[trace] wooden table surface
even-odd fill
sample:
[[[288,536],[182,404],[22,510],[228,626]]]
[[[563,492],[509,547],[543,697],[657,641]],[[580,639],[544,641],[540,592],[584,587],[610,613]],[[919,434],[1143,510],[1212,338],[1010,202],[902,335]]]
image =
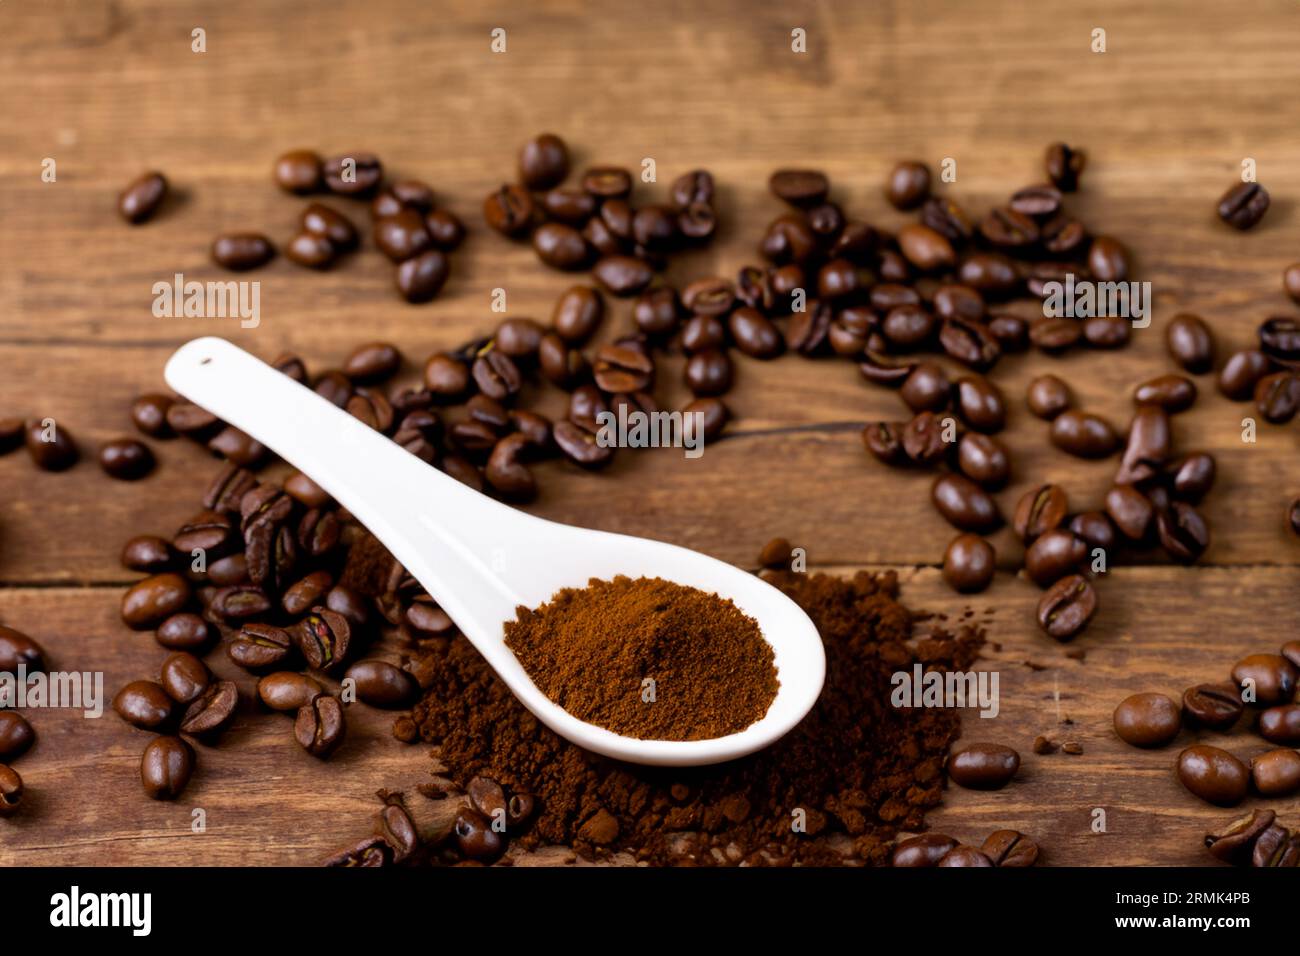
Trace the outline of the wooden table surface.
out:
[[[1278,275],[1300,252],[1299,12],[1293,3],[1159,5],[901,2],[501,3],[71,0],[0,5],[0,415],[52,416],[77,437],[86,458],[67,474],[39,474],[21,453],[0,460],[0,620],[37,636],[62,669],[103,670],[108,691],[157,667],[162,649],[118,622],[121,542],[141,530],[168,534],[190,514],[214,464],[193,445],[154,442],[161,466],[142,484],[113,483],[92,462],[98,442],[131,431],[126,407],[138,392],[162,387],[161,366],[175,345],[200,334],[222,334],[265,357],[292,348],[319,370],[364,338],[390,339],[416,360],[491,329],[490,289],[506,288],[510,315],[547,317],[556,294],[573,282],[482,227],[480,198],[511,174],[519,142],[542,129],[565,135],[578,165],[656,160],[661,182],[701,165],[718,176],[723,227],[717,243],[674,264],[672,278],[736,272],[779,205],[765,193],[766,175],[779,164],[823,167],[850,213],[890,228],[904,221],[881,198],[881,183],[895,159],[957,160],[952,194],[977,211],[1040,176],[1043,146],[1059,138],[1090,150],[1084,189],[1070,204],[1090,226],[1126,240],[1155,296],[1155,321],[1123,352],[1009,358],[993,374],[1008,396],[1015,482],[998,498],[1007,509],[1032,482],[1063,482],[1076,508],[1098,506],[1116,462],[1082,463],[1053,450],[1021,401],[1026,381],[1049,368],[1070,379],[1082,406],[1124,424],[1134,383],[1170,369],[1162,329],[1176,311],[1196,310],[1214,326],[1221,354],[1248,344],[1260,319],[1287,310]],[[897,396],[864,385],[849,362],[740,362],[730,435],[692,463],[666,453],[624,454],[606,474],[588,475],[560,462],[541,467],[537,513],[576,523],[663,538],[745,565],[775,533],[806,547],[814,569],[900,568],[908,605],[952,614],[993,608],[988,663],[1002,674],[1001,716],[966,720],[966,737],[1009,741],[1026,755],[1020,778],[994,796],[954,789],[930,822],[966,840],[1011,825],[1040,839],[1047,863],[1206,863],[1198,836],[1224,815],[1183,792],[1170,775],[1176,750],[1133,752],[1112,737],[1109,712],[1127,693],[1221,678],[1244,651],[1274,649],[1300,626],[1300,545],[1282,530],[1283,506],[1299,488],[1296,428],[1262,426],[1256,444],[1240,441],[1243,415],[1201,378],[1202,400],[1174,426],[1179,447],[1213,449],[1222,475],[1206,507],[1215,540],[1199,566],[1184,570],[1151,558],[1112,570],[1099,585],[1102,609],[1072,659],[1031,624],[1037,589],[1006,572],[986,595],[961,599],[943,586],[936,567],[952,532],[928,505],[928,476],[887,471],[864,455],[858,433],[864,421],[902,416]],[[387,735],[389,717],[357,708],[347,746],[326,766],[299,751],[284,720],[246,713],[219,749],[203,749],[196,778],[178,805],[143,800],[134,776],[145,737],[110,715],[92,721],[62,710],[31,713],[40,741],[18,764],[33,797],[27,813],[0,824],[0,864],[313,863],[363,827],[377,788],[422,780],[428,758]],[[391,268],[368,246],[324,276],[278,260],[262,272],[262,325],[152,316],[153,282],[219,277],[206,252],[217,231],[252,228],[286,240],[302,203],[271,186],[273,157],[295,147],[375,150],[395,174],[425,178],[473,229],[440,299],[410,307],[392,293]],[[1275,200],[1261,227],[1244,235],[1218,224],[1212,209],[1250,156]],[[112,211],[117,190],[146,167],[165,170],[180,197],[153,223],[131,230]],[[1033,756],[1029,746],[1040,732],[1082,743],[1083,755]],[[1003,567],[1013,570],[1020,553],[1005,532],[994,537]],[[1245,757],[1266,748],[1245,733],[1228,744]],[[807,30],[807,54],[790,52],[790,30]],[[489,51],[492,28],[507,29],[507,53]],[[1107,53],[1090,52],[1093,28],[1106,30]],[[191,52],[191,30],[205,29],[207,52]],[[193,808],[206,811],[206,832],[190,833]],[[1271,804],[1300,824],[1300,801]],[[41,181],[45,159],[57,161],[57,182]],[[1106,833],[1092,831],[1095,809],[1106,810]],[[611,328],[630,322],[620,303]]]

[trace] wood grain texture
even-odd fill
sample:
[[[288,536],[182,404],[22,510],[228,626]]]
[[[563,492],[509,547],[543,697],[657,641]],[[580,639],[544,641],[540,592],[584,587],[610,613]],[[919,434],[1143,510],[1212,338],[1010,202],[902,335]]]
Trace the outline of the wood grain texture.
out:
[[[318,369],[337,363],[359,338],[387,338],[404,349],[413,375],[425,355],[491,329],[490,290],[507,289],[510,315],[548,316],[555,296],[576,279],[540,268],[531,251],[485,231],[480,198],[512,174],[516,147],[529,133],[550,128],[569,139],[577,166],[656,159],[661,181],[700,165],[717,175],[723,224],[717,243],[674,264],[670,279],[733,271],[754,259],[757,234],[779,209],[764,185],[776,165],[824,167],[848,211],[890,229],[904,222],[879,193],[896,158],[956,159],[959,181],[946,189],[976,212],[1038,177],[1044,144],[1061,138],[1090,150],[1084,190],[1070,204],[1088,224],[1126,240],[1155,296],[1155,320],[1124,353],[1009,358],[994,373],[1013,406],[1007,435],[1017,477],[999,499],[1008,513],[1025,487],[1048,479],[1066,484],[1076,508],[1098,505],[1116,462],[1080,463],[1051,449],[1021,400],[1027,381],[1048,369],[1070,378],[1081,405],[1123,426],[1135,383],[1170,369],[1162,329],[1177,311],[1198,311],[1215,327],[1221,354],[1249,344],[1260,318],[1289,310],[1278,275],[1299,253],[1295,195],[1300,195],[1299,16],[1292,4],[1154,6],[936,2],[751,4],[736,0],[668,4],[331,2],[65,0],[0,6],[0,416],[53,415],[79,439],[86,461],[64,475],[39,475],[20,453],[0,460],[0,619],[38,635],[63,666],[104,670],[109,689],[158,665],[160,649],[116,623],[120,543],[139,530],[169,533],[192,512],[214,462],[185,442],[154,443],[161,468],[137,486],[108,482],[90,460],[98,442],[130,430],[126,406],[137,392],[161,387],[161,365],[174,346],[198,334],[222,333],[265,357],[293,348]],[[1175,751],[1130,752],[1109,734],[1109,710],[1128,692],[1219,677],[1237,654],[1295,634],[1299,545],[1282,530],[1282,507],[1299,486],[1296,428],[1262,426],[1257,444],[1240,441],[1243,414],[1200,378],[1202,400],[1175,424],[1178,447],[1214,450],[1221,479],[1206,508],[1215,536],[1202,568],[1176,570],[1140,554],[1101,583],[1102,610],[1079,664],[1039,637],[1030,623],[1035,589],[1008,574],[974,601],[953,598],[934,570],[952,533],[928,506],[928,475],[885,470],[863,453],[857,431],[866,420],[903,417],[897,396],[862,384],[850,363],[790,359],[740,363],[733,430],[693,463],[669,452],[625,454],[601,476],[553,462],[538,468],[544,493],[532,509],[551,518],[671,540],[743,565],[776,532],[805,546],[815,567],[902,566],[907,604],[948,611],[995,605],[992,663],[1003,672],[1003,712],[986,734],[1017,741],[1027,759],[1022,779],[996,797],[954,790],[933,822],[967,840],[1006,824],[1040,836],[1052,863],[1202,863],[1198,829],[1219,816],[1181,791],[1168,775]],[[313,863],[356,829],[378,786],[402,786],[427,763],[388,737],[386,717],[357,712],[347,748],[327,766],[299,753],[284,721],[248,712],[231,734],[238,745],[200,753],[200,771],[185,800],[209,811],[209,832],[188,839],[189,811],[139,800],[134,777],[142,737],[115,720],[36,713],[39,746],[19,764],[36,798],[28,819],[0,824],[0,863]],[[219,230],[254,227],[284,241],[303,202],[276,191],[268,178],[275,155],[296,146],[377,151],[395,174],[423,177],[472,228],[443,296],[428,306],[408,307],[393,294],[391,268],[370,246],[323,276],[278,260],[262,272],[262,325],[241,330],[230,320],[154,319],[151,286],[175,274],[216,279],[206,248]],[[1251,156],[1275,203],[1260,228],[1242,235],[1217,223],[1212,206]],[[154,223],[130,230],[112,212],[117,190],[143,168],[164,169],[179,193]],[[1056,725],[1057,694],[1086,753],[1034,758],[1027,745]],[[676,405],[684,394],[671,361],[662,374],[660,401]],[[1019,550],[1004,532],[994,538],[1003,568],[1014,568]],[[1108,807],[1111,832],[1093,836],[1087,814]],[[616,303],[605,335],[627,327],[629,306]],[[508,53],[489,53],[489,30],[507,28]],[[806,56],[788,50],[794,26],[809,31]],[[1089,53],[1089,32],[1107,30],[1108,53]],[[207,30],[208,53],[190,52],[193,28]],[[44,158],[57,159],[58,182],[40,181]]]

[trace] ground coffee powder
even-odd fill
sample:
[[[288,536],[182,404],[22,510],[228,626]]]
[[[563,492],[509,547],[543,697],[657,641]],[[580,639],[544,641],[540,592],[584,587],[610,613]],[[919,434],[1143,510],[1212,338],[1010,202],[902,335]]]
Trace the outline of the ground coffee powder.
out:
[[[565,588],[537,609],[517,608],[518,619],[505,626],[506,643],[547,698],[578,718],[627,736],[643,739],[692,740],[715,738],[740,731],[762,718],[776,695],[778,684],[772,653],[755,620],[718,595],[658,578],[615,577],[611,582],[592,578],[586,588]]]
[[[491,777],[512,792],[534,795],[538,806],[530,827],[512,839],[519,846],[566,845],[591,858],[621,851],[654,864],[722,865],[888,863],[890,842],[898,831],[923,830],[925,811],[941,801],[944,756],[960,728],[956,711],[937,709],[896,709],[890,705],[891,675],[920,661],[928,669],[968,669],[983,641],[982,632],[969,624],[950,634],[931,621],[928,636],[912,641],[914,617],[899,601],[896,575],[859,573],[853,579],[775,571],[767,577],[804,608],[819,628],[827,653],[826,686],[817,705],[797,728],[769,749],[728,764],[699,768],[648,768],[619,763],[590,754],[554,735],[527,712],[463,637],[436,643],[421,664],[427,693],[412,713],[423,740],[433,744],[443,770],[462,790],[475,775]]]

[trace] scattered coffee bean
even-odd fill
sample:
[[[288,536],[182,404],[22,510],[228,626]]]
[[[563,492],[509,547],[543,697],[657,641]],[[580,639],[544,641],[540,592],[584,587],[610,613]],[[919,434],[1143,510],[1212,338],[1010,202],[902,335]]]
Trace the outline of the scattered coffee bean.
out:
[[[769,180],[769,188],[776,197],[797,206],[811,206],[819,204],[825,200],[829,190],[829,181],[821,171],[797,169],[783,169],[773,173]]]
[[[161,684],[146,680],[136,680],[125,685],[115,696],[112,702],[113,709],[126,721],[136,727],[147,730],[157,730],[170,722],[173,716],[175,704]]]
[[[161,206],[167,195],[169,188],[168,180],[160,172],[152,171],[143,174],[127,186],[118,197],[118,212],[129,224],[136,225],[149,221]]]
[[[1271,743],[1293,747],[1300,746],[1300,704],[1292,703],[1268,708],[1259,714],[1258,733]]]
[[[491,821],[473,809],[466,807],[460,810],[456,818],[453,829],[458,849],[469,860],[486,863],[494,861],[504,849],[504,840],[501,834],[493,829]]]
[[[217,236],[211,247],[211,258],[219,265],[232,271],[248,271],[266,264],[275,255],[275,248],[269,239],[258,233],[228,233]]]
[[[1220,833],[1206,835],[1205,844],[1213,856],[1225,863],[1237,863],[1249,858],[1253,847],[1260,834],[1273,825],[1276,815],[1274,810],[1261,809],[1235,820]]]
[[[896,208],[902,210],[914,209],[919,206],[929,197],[931,177],[929,169],[924,163],[917,161],[905,161],[897,164],[891,173],[886,186],[885,195],[889,202]]]
[[[1041,535],[1060,526],[1064,521],[1069,511],[1068,496],[1060,485],[1047,484],[1028,491],[1019,499],[1013,519],[1013,527],[1017,536],[1023,543],[1028,544]]]
[[[1243,700],[1263,707],[1289,703],[1294,699],[1297,679],[1297,668],[1283,656],[1272,654],[1250,654],[1238,661],[1232,668],[1232,680],[1242,691]]]
[[[995,569],[995,553],[991,544],[981,537],[971,534],[962,534],[953,539],[946,551],[943,564],[943,575],[948,584],[960,593],[971,593],[983,591],[992,580]]]
[[[989,868],[995,866],[986,854],[972,847],[959,845],[942,857],[935,866],[944,868],[955,867],[976,867]]]
[[[140,776],[146,796],[156,800],[174,800],[182,793],[192,776],[195,763],[195,755],[191,746],[179,736],[160,736],[155,738],[146,746],[141,759]]]
[[[171,397],[156,393],[148,393],[138,397],[133,403],[130,412],[132,420],[138,430],[153,438],[169,438],[175,436],[167,420],[167,411],[175,401]]]
[[[1209,327],[1203,319],[1190,313],[1182,313],[1173,318],[1166,330],[1166,342],[1170,355],[1185,369],[1193,374],[1202,374],[1211,370],[1214,357],[1214,348],[1213,337]]]
[[[212,676],[205,664],[197,657],[187,652],[175,652],[168,656],[162,664],[160,680],[161,685],[170,697],[179,704],[188,705],[198,698],[211,684]]]
[[[995,831],[986,838],[980,849],[997,867],[1020,868],[1033,866],[1037,861],[1040,852],[1037,843],[1018,831],[1007,829]]]
[[[967,789],[988,790],[1001,789],[1014,777],[1020,766],[1020,755],[1013,749],[1004,745],[988,743],[973,743],[951,754],[947,762],[948,777],[954,782]]]
[[[323,186],[323,162],[320,156],[311,150],[297,149],[282,154],[276,161],[274,168],[274,179],[281,188],[292,193],[303,195],[319,191]]]
[[[1184,717],[1190,725],[1218,731],[1230,730],[1236,723],[1245,709],[1239,689],[1229,684],[1201,684],[1189,688],[1183,693],[1182,704]]]
[[[1252,783],[1259,794],[1268,797],[1282,797],[1291,795],[1300,790],[1300,753],[1288,747],[1284,747],[1266,752],[1253,758],[1250,767]]]
[[[24,433],[24,444],[31,460],[41,470],[53,472],[61,472],[73,466],[79,458],[79,451],[76,443],[67,429],[52,418],[30,420],[26,423]]]
[[[1061,142],[1050,144],[1046,151],[1045,164],[1047,176],[1058,189],[1069,192],[1076,190],[1078,186],[1078,180],[1086,164],[1086,152],[1074,149]]]
[[[1008,452],[994,437],[976,432],[963,434],[958,444],[958,466],[961,473],[987,490],[997,490],[1004,486],[1010,477],[1010,461]]]
[[[1245,401],[1254,395],[1257,383],[1273,369],[1272,361],[1261,351],[1252,349],[1234,353],[1225,364],[1219,375],[1218,386],[1222,394],[1234,401]]]
[[[311,755],[323,759],[333,753],[342,742],[346,732],[346,726],[343,707],[337,698],[327,694],[320,694],[310,702],[300,707],[295,718],[294,733],[299,744]]]
[[[154,457],[147,445],[133,439],[122,438],[107,442],[100,447],[99,462],[103,470],[111,477],[125,481],[134,481],[145,476],[153,469],[155,462]]]
[[[41,673],[46,669],[46,658],[44,652],[38,643],[27,635],[8,626],[0,625],[0,674],[8,673],[16,675],[21,665],[29,675]]]
[[[1068,574],[1074,574],[1081,570],[1087,560],[1088,550],[1086,542],[1071,531],[1058,528],[1046,532],[1035,538],[1026,550],[1024,561],[1025,570],[1032,581],[1040,587],[1047,587]]]
[[[927,833],[901,841],[894,849],[891,860],[892,866],[902,868],[932,867],[937,865],[940,860],[959,845],[955,839],[944,834],[934,833]]]
[[[356,197],[366,197],[373,193],[383,179],[383,166],[378,157],[370,153],[359,151],[326,159],[323,164],[323,175],[325,184],[330,191],[340,195]]]
[[[956,474],[946,474],[939,477],[932,486],[931,498],[936,508],[944,518],[960,530],[980,534],[985,534],[994,530],[1003,522],[995,502],[987,492],[965,476]]]
[[[1181,730],[1181,715],[1179,707],[1171,698],[1159,693],[1139,693],[1128,697],[1118,705],[1113,716],[1113,725],[1118,736],[1127,743],[1136,747],[1150,748],[1163,746],[1173,740]]]
[[[281,712],[295,712],[324,692],[323,686],[310,676],[289,671],[281,671],[264,676],[259,681],[257,687],[258,696],[264,705],[273,710]]]
[[[1106,513],[1121,533],[1131,541],[1142,541],[1147,535],[1154,517],[1154,508],[1150,500],[1140,491],[1130,485],[1118,485],[1111,488],[1105,498],[1105,507]]]
[[[192,593],[189,583],[181,576],[172,572],[163,572],[141,580],[127,590],[122,600],[121,615],[124,623],[136,630],[155,627],[168,617],[181,611],[189,601]]]
[[[1139,405],[1147,405],[1158,406],[1168,413],[1173,414],[1189,408],[1196,401],[1197,391],[1195,383],[1185,376],[1169,374],[1156,377],[1140,384],[1134,391],[1134,401]]]
[[[239,701],[238,687],[231,681],[218,680],[209,684],[198,697],[190,703],[181,719],[180,728],[184,733],[197,736],[203,736],[216,733],[225,728],[232,720]]]
[[[1241,182],[1233,185],[1221,198],[1217,207],[1218,216],[1225,222],[1241,230],[1247,230],[1257,225],[1269,207],[1270,199],[1268,192],[1257,182]]]
[[[1300,375],[1290,370],[1285,370],[1263,376],[1256,384],[1254,395],[1256,407],[1265,420],[1274,424],[1284,424],[1294,418],[1300,408]]]
[[[435,297],[445,284],[449,275],[449,266],[447,258],[441,250],[431,249],[402,261],[396,271],[396,285],[400,294],[410,303],[420,303],[428,301]]]
[[[1115,451],[1119,443],[1119,439],[1111,425],[1098,416],[1069,408],[1052,419],[1050,435],[1052,443],[1062,450],[1077,457],[1091,459],[1107,457]]]
[[[1176,763],[1176,772],[1181,783],[1193,794],[1210,803],[1223,806],[1232,806],[1245,797],[1249,781],[1249,771],[1243,763],[1230,753],[1219,748],[1206,745],[1194,745],[1181,752]]]
[[[1059,641],[1069,641],[1085,628],[1097,609],[1097,600],[1095,591],[1090,583],[1080,575],[1070,575],[1059,580],[1051,586],[1039,601],[1037,615],[1039,626],[1045,633]]]
[[[8,817],[16,814],[21,807],[24,795],[24,785],[21,777],[17,772],[4,763],[0,763],[0,817]]]
[[[296,646],[310,667],[317,670],[327,670],[339,665],[346,656],[351,638],[351,626],[343,616],[327,608],[316,606],[311,613],[291,629],[291,635]]]
[[[1045,420],[1051,420],[1070,408],[1072,400],[1070,390],[1064,381],[1054,375],[1043,375],[1037,377],[1030,383],[1027,394],[1027,404],[1030,411],[1036,416]]]

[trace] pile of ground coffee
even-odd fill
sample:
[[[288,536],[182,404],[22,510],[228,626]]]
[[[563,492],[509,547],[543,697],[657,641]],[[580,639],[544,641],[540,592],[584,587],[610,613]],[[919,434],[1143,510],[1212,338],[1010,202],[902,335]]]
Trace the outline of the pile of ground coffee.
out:
[[[536,609],[517,608],[517,619],[505,626],[506,643],[547,698],[582,720],[633,738],[686,741],[714,738],[741,731],[763,717],[778,691],[772,651],[755,621],[718,595],[658,578],[616,576],[611,582],[592,578],[586,588],[565,588]]]
[[[818,703],[801,724],[773,747],[733,763],[703,768],[650,768],[623,764],[593,755],[560,738],[532,718],[463,637],[432,645],[421,667],[427,692],[412,715],[448,775],[462,789],[478,775],[494,778],[511,792],[534,795],[538,806],[530,828],[513,839],[524,848],[564,844],[591,858],[622,850],[650,863],[695,865],[888,863],[890,842],[898,831],[923,829],[925,811],[941,801],[944,756],[959,730],[959,714],[943,709],[896,709],[890,704],[891,675],[918,662],[937,670],[969,668],[984,640],[981,631],[966,625],[951,635],[932,623],[929,636],[911,642],[914,617],[899,601],[896,575],[860,573],[852,579],[778,571],[767,578],[808,611],[824,640],[827,657],[826,685]]]

